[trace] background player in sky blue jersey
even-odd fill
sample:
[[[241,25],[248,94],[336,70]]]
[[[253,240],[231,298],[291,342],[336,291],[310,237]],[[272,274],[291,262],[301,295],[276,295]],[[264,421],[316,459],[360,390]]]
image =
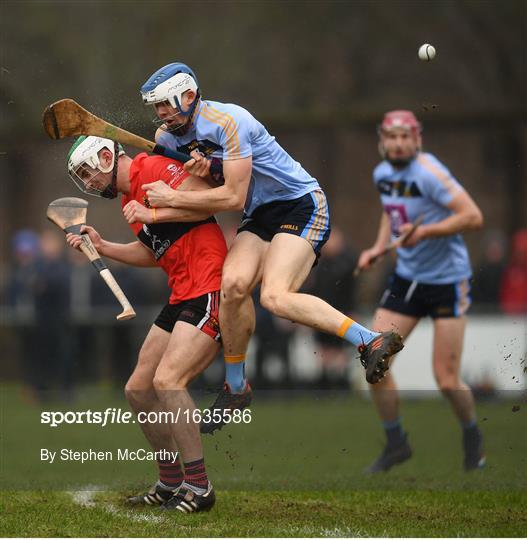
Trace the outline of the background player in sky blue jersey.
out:
[[[465,325],[465,314],[470,304],[470,285],[471,269],[467,250],[460,233],[481,227],[483,222],[482,214],[472,199],[444,165],[431,154],[421,151],[421,126],[411,111],[393,111],[386,114],[380,128],[380,149],[384,159],[374,170],[374,182],[380,194],[383,211],[375,245],[360,254],[359,268],[369,268],[372,258],[379,254],[391,239],[408,231],[419,216],[424,218],[423,222],[397,252],[397,265],[374,317],[374,330],[379,331],[394,329],[406,338],[422,317],[431,315],[434,325],[433,371],[439,388],[449,400],[461,424],[463,431],[464,466],[467,471],[485,465],[481,434],[477,426],[474,402],[471,390],[459,377]],[[387,436],[387,443],[382,455],[369,467],[368,472],[385,471],[411,457],[412,452],[400,421],[398,392],[392,375],[388,373],[380,383],[370,388]]]
[[[203,153],[223,160],[224,185],[203,192],[188,192],[183,198],[161,181],[144,186],[152,205],[191,209],[206,209],[211,212],[244,209],[243,220],[226,259],[223,272],[220,317],[226,366],[227,385],[214,406],[220,408],[244,407],[251,398],[243,398],[250,390],[244,375],[244,362],[249,340],[254,330],[255,318],[251,292],[261,280],[261,304],[274,314],[341,337],[362,348],[361,357],[369,382],[375,382],[383,376],[386,357],[402,348],[400,336],[392,331],[380,334],[368,330],[315,296],[298,293],[330,233],[329,212],[326,198],[317,181],[291,157],[250,113],[237,105],[202,100],[195,74],[184,64],[176,63],[165,66],[154,73],[141,89],[144,103],[154,105],[157,116],[165,127],[156,134],[157,141],[165,145],[192,152],[193,159],[185,164],[185,169],[192,174],[209,179],[210,161]]]

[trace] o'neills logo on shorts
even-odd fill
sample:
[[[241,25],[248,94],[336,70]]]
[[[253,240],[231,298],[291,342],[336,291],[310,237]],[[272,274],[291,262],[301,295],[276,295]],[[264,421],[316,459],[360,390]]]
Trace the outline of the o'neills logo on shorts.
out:
[[[284,229],[288,230],[297,231],[299,230],[299,227],[296,225],[288,224],[284,224],[280,226],[280,229]]]

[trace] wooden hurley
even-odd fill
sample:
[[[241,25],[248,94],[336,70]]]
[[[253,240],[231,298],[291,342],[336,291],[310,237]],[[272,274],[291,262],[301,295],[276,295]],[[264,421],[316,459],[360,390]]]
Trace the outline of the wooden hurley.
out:
[[[81,234],[81,228],[86,222],[88,202],[84,199],[72,197],[67,197],[54,200],[48,206],[46,214],[48,219],[54,223],[66,233],[70,232],[81,236],[82,240],[80,248],[106,283],[123,308],[123,312],[116,316],[116,320],[127,320],[135,317],[136,313],[120,287],[95,248],[88,234]]]
[[[190,155],[164,147],[109,123],[89,112],[72,99],[62,99],[46,107],[43,114],[43,126],[48,136],[54,140],[83,135],[89,135],[102,137],[149,152],[177,160],[183,163],[193,159]],[[211,173],[221,172],[214,163],[211,167]]]

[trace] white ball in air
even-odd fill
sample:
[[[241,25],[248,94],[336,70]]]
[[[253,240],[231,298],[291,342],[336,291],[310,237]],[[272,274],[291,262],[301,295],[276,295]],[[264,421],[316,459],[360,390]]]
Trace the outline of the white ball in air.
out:
[[[423,61],[430,61],[434,59],[436,55],[436,51],[434,47],[432,45],[428,44],[423,44],[419,49],[418,54],[419,58]]]

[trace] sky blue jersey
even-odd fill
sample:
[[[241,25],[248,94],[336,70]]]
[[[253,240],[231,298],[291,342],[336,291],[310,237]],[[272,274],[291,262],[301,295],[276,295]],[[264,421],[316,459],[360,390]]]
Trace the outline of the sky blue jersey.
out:
[[[162,134],[158,141],[162,146],[183,151],[198,148],[210,157],[219,158],[225,161],[244,158],[252,156],[252,174],[244,211],[250,216],[258,206],[274,201],[295,199],[320,188],[317,180],[307,173],[304,168],[287,153],[267,131],[248,111],[237,105],[202,100],[198,106],[194,124],[187,134],[179,136],[166,132]]]
[[[397,238],[400,225],[409,222],[413,222],[422,214],[424,218],[423,224],[436,223],[452,215],[452,211],[446,206],[463,188],[444,165],[433,154],[420,152],[405,168],[397,169],[387,161],[382,162],[374,169],[373,178],[380,195],[383,207],[390,219],[392,238]],[[460,234],[423,240],[413,247],[397,249],[396,273],[406,279],[431,284],[444,284],[457,282],[470,277],[472,273],[468,253],[464,242]]]

